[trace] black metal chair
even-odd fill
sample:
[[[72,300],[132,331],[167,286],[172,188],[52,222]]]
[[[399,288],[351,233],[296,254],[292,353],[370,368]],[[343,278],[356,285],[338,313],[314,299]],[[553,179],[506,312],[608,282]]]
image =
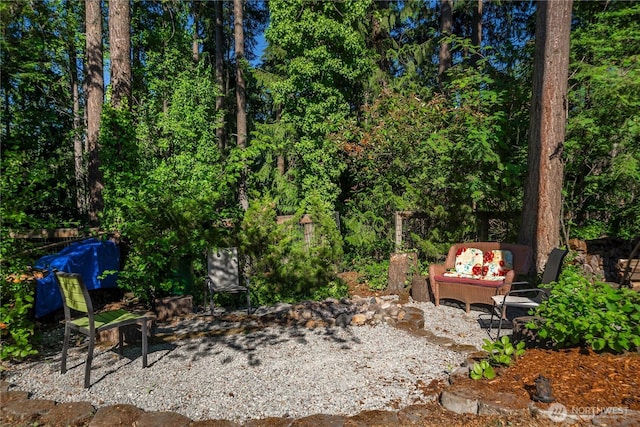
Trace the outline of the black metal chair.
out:
[[[493,321],[495,314],[500,317],[496,339],[499,339],[502,328],[503,321],[506,317],[506,311],[508,307],[515,307],[523,309],[530,309],[539,306],[545,299],[549,297],[550,289],[546,288],[527,288],[523,289],[514,289],[504,295],[496,295],[492,297],[493,305],[489,329],[489,334],[493,326]],[[554,248],[548,258],[541,280],[540,284],[547,284],[557,281],[561,270],[563,261],[569,250]],[[513,282],[514,286],[525,284],[531,285],[529,282]]]
[[[55,276],[63,298],[63,305],[65,317],[65,330],[61,361],[61,374],[67,373],[66,362],[71,330],[84,334],[89,338],[88,352],[86,361],[84,387],[90,388],[90,374],[96,335],[102,331],[114,328],[119,328],[119,350],[122,355],[124,333],[119,327],[138,323],[141,327],[142,343],[142,364],[143,368],[147,366],[147,317],[143,315],[137,315],[121,309],[95,314],[90,296],[81,276],[77,273],[55,272]],[[72,318],[71,311],[86,313],[85,317]]]

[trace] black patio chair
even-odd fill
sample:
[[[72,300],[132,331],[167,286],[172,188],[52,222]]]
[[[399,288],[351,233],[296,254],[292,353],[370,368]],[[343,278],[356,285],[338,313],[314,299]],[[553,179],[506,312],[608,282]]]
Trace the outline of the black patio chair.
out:
[[[489,334],[493,326],[493,321],[495,314],[500,317],[496,339],[499,339],[502,328],[503,321],[506,317],[506,311],[508,307],[515,307],[523,309],[529,309],[537,307],[546,299],[550,296],[550,288],[532,288],[515,289],[503,295],[496,295],[492,297],[493,303],[491,318],[489,326]],[[554,248],[548,258],[541,280],[540,284],[547,284],[557,281],[561,270],[563,261],[569,250]],[[528,282],[514,282],[513,285],[532,284]]]

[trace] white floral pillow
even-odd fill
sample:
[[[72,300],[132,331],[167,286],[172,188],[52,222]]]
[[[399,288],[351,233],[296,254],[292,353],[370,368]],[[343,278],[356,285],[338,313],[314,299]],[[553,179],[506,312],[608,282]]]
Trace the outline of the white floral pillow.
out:
[[[455,272],[465,277],[481,276],[482,274],[483,259],[484,253],[479,249],[470,247],[470,248],[461,247],[457,250],[455,262]]]
[[[492,250],[484,253],[483,261],[482,274],[486,280],[503,280],[507,273],[513,269],[513,255],[511,251],[507,250]]]

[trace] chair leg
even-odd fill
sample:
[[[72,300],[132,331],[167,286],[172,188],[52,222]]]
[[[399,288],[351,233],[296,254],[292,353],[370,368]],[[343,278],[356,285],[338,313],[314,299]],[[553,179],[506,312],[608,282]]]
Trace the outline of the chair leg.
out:
[[[118,339],[119,355],[122,356],[123,356],[123,352],[124,334],[124,330],[120,327],[118,327]]]
[[[490,321],[488,329],[489,336],[490,336],[493,326],[493,321],[495,314],[496,307],[496,303],[494,301],[491,313]]]
[[[502,323],[506,316],[506,311],[507,307],[506,304],[503,304],[501,308],[501,312],[498,329],[496,339],[497,341],[500,337],[500,333],[502,328]]]
[[[93,356],[95,337],[95,335],[89,335],[89,344],[87,357],[86,361],[85,372],[85,376],[84,387],[89,389],[90,385],[90,375],[91,367]]]
[[[61,374],[65,374],[67,370],[66,366],[68,349],[69,345],[70,337],[70,330],[69,326],[65,323],[65,329],[64,336],[62,353],[61,358]]]
[[[143,368],[147,367],[147,353],[148,349],[147,344],[147,320],[145,316],[142,321],[141,330],[142,338],[141,336],[142,350],[142,362]]]
[[[214,307],[214,293],[213,289],[210,288],[209,298],[211,314],[212,315],[216,314],[214,312],[215,305]]]

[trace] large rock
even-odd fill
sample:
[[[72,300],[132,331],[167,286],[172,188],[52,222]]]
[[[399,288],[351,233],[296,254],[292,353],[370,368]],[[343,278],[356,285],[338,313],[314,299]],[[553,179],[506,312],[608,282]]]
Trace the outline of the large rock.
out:
[[[191,419],[183,415],[174,412],[166,411],[157,411],[152,412],[146,412],[140,415],[134,427],[183,427],[187,426],[191,423]]]
[[[95,409],[90,402],[71,402],[69,403],[60,403],[58,404],[40,418],[40,422],[47,426],[86,426],[95,413]]]
[[[89,424],[89,427],[108,427],[125,426],[130,427],[135,425],[144,413],[144,411],[132,405],[126,404],[116,404],[102,407],[98,410]]]

